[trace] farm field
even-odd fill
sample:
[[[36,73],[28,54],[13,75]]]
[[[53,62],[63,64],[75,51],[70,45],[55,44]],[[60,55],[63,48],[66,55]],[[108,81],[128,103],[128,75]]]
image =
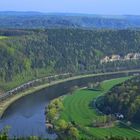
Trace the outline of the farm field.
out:
[[[131,77],[122,77],[124,78],[119,78],[105,81],[101,83],[101,89],[103,90],[97,90],[81,89],[77,90],[71,95],[64,96],[63,101],[64,105],[64,109],[60,114],[60,119],[63,119],[68,122],[73,121],[77,124],[80,125],[80,128],[84,128],[84,131],[83,130],[83,129],[80,131],[81,135],[85,135],[82,133],[85,131],[87,135],[94,136],[100,138],[111,135],[116,136],[122,136],[130,138],[135,137],[140,137],[140,133],[128,127],[121,124],[117,124],[114,126],[110,128],[98,128],[91,126],[92,123],[95,118],[102,116],[98,113],[97,113],[96,109],[89,105],[100,96],[101,96],[105,93],[111,88],[115,85],[121,83],[126,80],[130,78]]]

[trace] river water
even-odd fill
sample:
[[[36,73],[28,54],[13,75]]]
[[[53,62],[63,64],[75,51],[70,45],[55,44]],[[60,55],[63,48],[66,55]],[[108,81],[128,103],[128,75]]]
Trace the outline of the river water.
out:
[[[0,127],[1,129],[5,127],[6,126],[10,126],[9,134],[11,137],[16,136],[28,136],[32,135],[44,137],[55,138],[55,134],[48,134],[48,133],[45,126],[45,117],[44,110],[45,112],[45,107],[49,102],[50,100],[48,96],[49,96],[49,93],[47,92],[44,94],[33,94],[25,97],[12,104],[5,113],[3,117],[0,121]]]
[[[56,134],[49,134],[46,128],[45,123],[45,116],[44,111],[45,113],[45,108],[49,102],[53,99],[65,94],[69,92],[70,88],[75,85],[83,86],[84,83],[83,82],[79,82],[79,80],[73,80],[75,81],[71,81],[67,82],[52,86],[46,89],[44,89],[38,92],[23,97],[12,104],[5,112],[1,120],[0,121],[0,127],[1,131],[6,126],[10,127],[9,132],[9,136],[11,137],[15,136],[18,137],[34,136],[38,136],[47,138],[48,137],[50,139],[54,139],[56,138]]]

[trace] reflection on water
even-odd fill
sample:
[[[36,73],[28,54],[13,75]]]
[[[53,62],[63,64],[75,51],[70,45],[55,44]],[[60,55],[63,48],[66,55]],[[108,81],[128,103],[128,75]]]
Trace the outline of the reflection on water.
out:
[[[4,128],[6,126],[11,126],[11,128],[9,132],[9,134],[11,137],[16,136],[28,136],[33,135],[35,136],[48,137],[53,139],[57,136],[54,134],[48,134],[48,133],[45,126],[45,116],[44,111],[45,113],[45,107],[49,102],[51,100],[64,94],[68,92],[71,87],[77,84],[77,83],[76,79],[75,81],[72,81],[59,84],[48,88],[41,91],[24,97],[20,99],[11,105],[6,111],[3,117],[0,121],[0,129]],[[81,83],[79,86],[82,85]]]
[[[16,136],[28,136],[32,135],[36,136],[47,137],[54,139],[55,139],[56,135],[54,134],[48,134],[48,133],[45,126],[45,116],[44,111],[45,113],[45,107],[49,102],[51,100],[64,94],[68,92],[72,86],[78,85],[80,87],[85,86],[88,82],[93,81],[93,78],[89,78],[86,78],[74,80],[59,84],[48,88],[41,91],[40,92],[29,95],[20,99],[11,105],[6,111],[3,117],[0,121],[0,129],[1,129],[8,125],[9,126],[11,126],[11,128],[9,132],[9,134],[11,137]]]
[[[48,135],[49,135],[49,138],[54,138],[55,136],[55,134],[53,135],[48,134],[47,132],[45,126],[45,120],[44,109],[46,105],[47,105],[49,101],[47,97],[48,96],[47,92],[46,94],[38,94],[30,95],[21,99],[15,103],[8,109],[4,115],[4,116],[0,122],[0,127],[1,129],[6,126],[11,126],[9,133],[10,136],[28,136],[32,135],[44,137],[48,137]]]

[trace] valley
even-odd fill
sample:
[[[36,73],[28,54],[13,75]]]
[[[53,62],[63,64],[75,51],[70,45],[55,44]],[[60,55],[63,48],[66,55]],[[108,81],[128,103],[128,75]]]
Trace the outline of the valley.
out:
[[[77,140],[140,140],[140,87],[140,15],[100,15],[72,13],[53,13],[29,12],[0,11],[0,140]]]
[[[118,61],[109,63],[105,63],[101,64],[100,61],[103,57],[114,54],[117,54],[126,55],[130,52],[136,53],[139,52],[140,32],[135,30],[94,30],[72,29],[47,29],[43,30],[39,29],[30,30],[20,29],[12,29],[8,30],[4,29],[0,31],[1,36],[8,36],[0,40],[0,60],[0,88],[2,92],[5,92],[27,82],[43,77],[65,73],[71,73],[75,75],[85,73],[93,73],[110,72],[123,70],[138,69],[139,67],[140,60],[138,59],[130,61]]]

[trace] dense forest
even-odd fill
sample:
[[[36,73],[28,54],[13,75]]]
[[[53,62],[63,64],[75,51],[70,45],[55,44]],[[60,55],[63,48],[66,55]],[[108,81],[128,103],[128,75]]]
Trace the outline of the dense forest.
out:
[[[140,115],[140,76],[138,76],[133,78],[132,78],[121,84],[117,85],[110,90],[105,96],[101,98],[99,104],[98,102],[98,106],[104,113],[111,114],[120,113],[124,115],[125,119],[136,122],[139,121]]]
[[[73,29],[45,29],[25,30],[11,29],[13,30],[2,29],[0,32],[0,82],[0,89],[7,90],[14,87],[23,82],[30,80],[34,78],[52,74],[57,73],[62,73],[66,72],[75,73],[100,72],[109,71],[113,71],[125,69],[139,68],[140,64],[140,60],[120,61],[102,64],[100,62],[101,59],[107,55],[117,54],[121,55],[125,55],[131,52],[140,52],[140,31],[132,30],[95,30]]]

